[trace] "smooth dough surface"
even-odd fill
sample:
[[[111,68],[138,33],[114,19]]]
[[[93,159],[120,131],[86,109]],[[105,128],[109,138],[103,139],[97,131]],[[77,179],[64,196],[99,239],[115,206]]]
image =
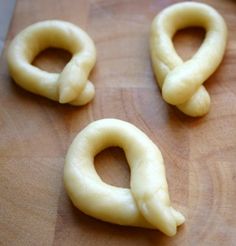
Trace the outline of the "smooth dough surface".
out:
[[[227,35],[227,28],[223,18],[215,9],[205,4],[193,2],[184,2],[172,5],[163,10],[154,18],[151,29],[150,49],[153,68],[157,81],[162,91],[162,95],[165,101],[176,106],[184,113],[190,116],[201,116],[207,113],[210,107],[210,97],[203,84],[206,79],[214,72],[219,65],[223,57],[226,45]],[[172,41],[174,34],[179,30],[184,28],[193,26],[202,27],[206,30],[206,36],[201,46],[194,56],[189,60],[184,62],[177,54]]]
[[[184,216],[171,207],[163,160],[161,153],[155,144],[141,131],[133,125],[127,122],[116,119],[103,119],[91,123],[78,134],[69,148],[66,158],[64,170],[64,183],[69,196],[75,206],[85,213],[101,220],[117,224],[151,228],[157,228],[167,235],[172,236],[176,234],[177,226],[185,222]],[[112,146],[119,147],[123,149],[130,167],[131,173],[130,189],[117,187],[107,184],[101,180],[96,171],[94,165],[94,158],[98,153],[106,148]]]
[[[72,23],[56,20],[49,20],[36,23],[26,28],[17,35],[12,41],[8,49],[8,57],[7,55],[9,70],[11,75],[17,84],[29,91],[59,102],[62,103],[69,103],[73,105],[82,105],[88,103],[94,96],[95,92],[93,84],[88,79],[89,74],[95,63],[96,59],[96,52],[94,44],[90,37],[81,29]],[[64,68],[61,73],[50,73],[42,70],[36,67],[31,64],[36,56],[42,51],[49,47],[60,48],[69,51],[72,55],[71,59]]]

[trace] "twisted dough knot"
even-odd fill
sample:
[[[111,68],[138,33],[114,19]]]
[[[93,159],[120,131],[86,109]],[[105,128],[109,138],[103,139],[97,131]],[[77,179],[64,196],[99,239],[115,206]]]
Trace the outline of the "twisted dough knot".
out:
[[[205,4],[191,2],[185,2],[172,5],[163,10],[160,14],[156,16],[152,24],[150,45],[152,62],[155,75],[161,89],[164,100],[169,103],[175,105],[184,113],[191,116],[201,116],[207,113],[210,107],[210,98],[208,93],[202,84],[216,69],[222,60],[225,49],[227,36],[227,28],[223,19],[216,10]],[[199,26],[205,28],[206,32],[206,36],[201,46],[194,56],[190,60],[183,62],[176,52],[171,39],[177,30],[185,28],[190,26]]]
[[[10,72],[15,81],[22,87],[27,90],[36,94],[38,94],[61,103],[69,103],[73,105],[82,105],[88,103],[94,96],[95,91],[92,83],[88,79],[89,74],[95,63],[96,57],[96,52],[94,44],[90,37],[81,29],[74,25],[64,21],[50,20],[48,21],[39,22],[28,27],[19,33],[10,44],[8,52],[8,63]],[[49,47],[59,48],[67,50],[72,54],[72,58],[60,74],[43,71],[31,64],[37,54]]]
[[[168,191],[168,187],[165,175],[165,170],[161,153],[154,143],[141,131],[130,123],[115,119],[102,119],[94,122],[90,124],[78,134],[69,148],[66,158],[64,172],[64,181],[67,192],[75,206],[85,213],[101,220],[122,225],[127,225],[151,228],[157,228],[167,235],[172,236],[176,234],[176,227],[184,222],[184,216],[171,207]],[[116,146],[121,147],[124,151],[130,167],[131,173],[131,178],[130,189],[117,187],[104,183],[98,175],[93,165],[94,156],[104,149],[112,146]]]

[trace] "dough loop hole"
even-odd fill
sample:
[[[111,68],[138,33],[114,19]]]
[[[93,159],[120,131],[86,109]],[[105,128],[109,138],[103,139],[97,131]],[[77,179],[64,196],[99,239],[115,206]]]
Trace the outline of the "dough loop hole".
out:
[[[191,59],[192,56],[196,53],[203,42],[205,38],[206,32],[205,28],[199,27],[189,27],[180,30],[176,32],[172,40],[177,53],[183,60],[184,61]]]
[[[94,159],[94,165],[97,172],[101,179],[106,183],[115,186],[125,188],[130,188],[130,171],[128,163],[124,152],[122,148],[116,147],[109,147],[97,154]]]
[[[57,48],[47,48],[38,54],[33,61],[32,64],[33,65],[41,69],[42,70],[53,73],[60,73],[66,65],[71,59],[72,58],[72,54],[68,51],[63,49]]]

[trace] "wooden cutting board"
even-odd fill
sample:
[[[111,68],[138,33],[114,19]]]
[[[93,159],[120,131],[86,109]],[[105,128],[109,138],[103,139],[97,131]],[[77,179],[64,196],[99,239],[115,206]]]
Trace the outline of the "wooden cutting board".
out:
[[[18,0],[5,45],[21,30],[32,23],[47,19],[60,19],[70,21],[78,25],[88,32],[95,42],[97,50],[97,62],[90,78],[96,88],[96,98],[84,107],[74,107],[60,104],[27,92],[16,85],[10,78],[6,63],[6,50],[4,50],[0,63],[0,233],[0,245],[112,245],[142,246],[149,245],[235,245],[236,235],[236,162],[236,2],[232,0],[207,0],[202,2],[209,3],[223,15],[229,28],[229,40],[224,60],[219,68],[205,84],[211,96],[212,103],[210,113],[204,117],[193,119],[183,115],[175,108],[166,104],[162,99],[152,72],[149,54],[149,30],[152,19],[161,9],[177,1],[145,0],[60,0],[42,1]],[[144,131],[160,148],[164,156],[171,197],[174,206],[186,215],[186,223],[179,228],[176,237],[169,238],[158,231],[113,225],[99,221],[83,214],[72,205],[65,192],[62,180],[65,154],[72,140],[81,129],[94,120],[109,117],[119,118],[131,122]],[[98,172],[107,183],[129,188],[129,171],[124,154],[120,149],[110,148],[97,156],[95,162]],[[198,29],[189,29],[178,33],[174,39],[177,50],[184,59],[190,58],[203,40],[204,32]],[[47,50],[36,59],[34,64],[49,71],[60,71],[70,57],[66,52],[51,50]]]

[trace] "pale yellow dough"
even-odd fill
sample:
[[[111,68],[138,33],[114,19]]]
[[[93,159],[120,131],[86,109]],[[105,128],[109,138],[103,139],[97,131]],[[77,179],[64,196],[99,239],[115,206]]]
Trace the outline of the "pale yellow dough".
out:
[[[141,131],[133,125],[124,121],[113,119],[103,119],[91,123],[76,136],[68,151],[66,158],[64,172],[64,181],[66,189],[74,205],[87,214],[99,219],[116,224],[152,228],[157,228],[167,235],[172,236],[176,234],[177,226],[185,222],[184,216],[171,207],[168,191],[168,187],[165,175],[165,170],[163,160],[161,153],[155,144]],[[115,146],[122,148],[124,151],[131,170],[131,178],[130,189],[117,187],[104,183],[98,175],[94,166],[94,157],[105,148]]]
[[[178,107],[184,113],[191,116],[201,116],[207,113],[210,107],[210,98],[208,93],[202,84],[216,69],[220,63],[223,57],[226,45],[227,35],[227,28],[223,18],[216,10],[206,4],[191,2],[184,2],[175,4],[166,8],[157,15],[153,21],[151,29],[151,33],[150,46],[153,69],[159,85],[162,90],[162,95],[165,101]],[[176,31],[191,26],[203,27],[206,31],[206,36],[201,46],[194,56],[189,60],[185,62],[178,56],[172,42],[172,39]]]
[[[39,22],[28,27],[22,31],[14,38],[9,47],[7,56],[9,68],[11,75],[18,84],[25,89],[33,93],[41,95],[61,103],[69,103],[73,105],[82,105],[88,103],[94,96],[95,92],[93,84],[88,79],[89,74],[95,63],[96,59],[96,52],[94,44],[90,37],[80,28],[68,22],[56,20],[49,20],[47,21]],[[31,65],[37,54],[49,47],[60,48],[68,51],[72,54],[72,58],[64,68],[61,73],[49,73]]]

